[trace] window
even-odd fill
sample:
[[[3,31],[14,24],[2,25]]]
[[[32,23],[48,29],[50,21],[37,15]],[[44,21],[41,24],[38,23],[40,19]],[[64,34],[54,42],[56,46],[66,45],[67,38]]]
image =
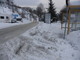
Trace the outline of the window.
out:
[[[0,16],[0,19],[4,19],[4,16]]]
[[[9,19],[8,15],[7,17],[6,15],[6,19]]]

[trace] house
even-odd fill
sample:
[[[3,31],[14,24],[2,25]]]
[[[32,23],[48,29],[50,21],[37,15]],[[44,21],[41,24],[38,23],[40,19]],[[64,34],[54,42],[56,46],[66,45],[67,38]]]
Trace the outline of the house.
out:
[[[79,1],[75,0],[77,1],[71,1],[68,7],[68,13],[67,11],[67,7],[64,7],[61,11],[62,18],[61,19],[61,28],[66,28],[68,34],[70,34],[68,33],[74,29],[75,30],[77,30],[78,26],[80,29],[80,1],[78,0]],[[63,27],[63,23],[67,23],[65,27]]]
[[[4,14],[0,13],[0,22],[7,23],[11,22],[11,16],[7,14]]]

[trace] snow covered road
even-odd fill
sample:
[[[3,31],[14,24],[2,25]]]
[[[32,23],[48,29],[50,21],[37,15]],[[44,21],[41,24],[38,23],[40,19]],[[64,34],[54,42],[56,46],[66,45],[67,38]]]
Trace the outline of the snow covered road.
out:
[[[27,30],[37,25],[39,23],[37,22],[33,22],[31,23],[19,25],[14,26],[2,29],[0,29],[0,44],[6,42],[6,41],[15,37],[23,33]]]

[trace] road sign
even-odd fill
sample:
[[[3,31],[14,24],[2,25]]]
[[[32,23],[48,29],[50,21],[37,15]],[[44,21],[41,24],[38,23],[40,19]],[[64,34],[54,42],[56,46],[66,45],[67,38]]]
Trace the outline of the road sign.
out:
[[[50,25],[51,21],[51,14],[50,13],[46,13],[45,16],[45,23],[49,23]]]

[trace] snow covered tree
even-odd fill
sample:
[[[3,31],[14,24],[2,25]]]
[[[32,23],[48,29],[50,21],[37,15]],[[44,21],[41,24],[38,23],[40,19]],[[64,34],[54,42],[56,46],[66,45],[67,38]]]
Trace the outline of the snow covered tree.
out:
[[[0,0],[0,6],[2,6],[4,4],[5,0]]]
[[[45,10],[43,5],[44,4],[40,3],[37,8],[36,10],[37,12],[38,18],[39,16],[39,20],[41,20],[41,18]]]
[[[11,5],[14,5],[14,1],[12,0],[6,0],[6,4],[8,5],[8,8],[14,7]]]
[[[14,0],[0,0],[0,5],[2,6],[11,8],[11,7],[14,2]]]
[[[49,0],[49,6],[48,11],[51,15],[51,21],[52,19],[51,23],[52,22],[56,21],[56,17],[57,15],[56,14],[55,7],[52,1],[53,0]]]
[[[0,6],[2,4],[2,0],[0,0]]]

